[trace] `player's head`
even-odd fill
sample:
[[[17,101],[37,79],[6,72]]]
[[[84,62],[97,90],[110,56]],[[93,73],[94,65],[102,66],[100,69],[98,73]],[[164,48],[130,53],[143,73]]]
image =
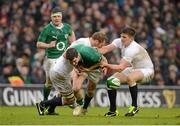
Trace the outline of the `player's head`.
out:
[[[127,44],[133,41],[136,34],[135,30],[133,28],[127,27],[123,29],[122,28],[121,35],[121,41],[125,44]]]
[[[101,32],[96,32],[91,36],[92,40],[91,43],[93,47],[102,48],[100,47],[104,46],[107,41],[107,38],[105,34]]]
[[[74,65],[72,66],[77,66],[79,61],[81,60],[79,59],[81,59],[79,54],[75,48],[70,48],[66,50],[66,59],[69,60],[70,64]]]
[[[55,26],[59,26],[61,24],[62,18],[62,10],[61,12],[60,8],[56,7],[52,9],[51,14],[51,18],[52,22]]]

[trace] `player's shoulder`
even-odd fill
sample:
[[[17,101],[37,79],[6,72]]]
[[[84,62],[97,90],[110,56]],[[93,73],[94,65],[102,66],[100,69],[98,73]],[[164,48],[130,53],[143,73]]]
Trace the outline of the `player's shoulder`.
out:
[[[50,23],[48,23],[48,24],[44,26],[43,30],[48,30],[52,28],[52,24]]]
[[[63,23],[64,27],[71,28],[71,25],[67,23]]]
[[[75,41],[79,42],[85,42],[89,41],[89,38],[80,38]]]
[[[138,53],[139,52],[141,47],[137,42],[133,41],[134,42],[130,42],[132,43],[126,48],[126,52],[131,53]]]
[[[112,41],[113,42],[121,42],[121,38],[117,38]]]

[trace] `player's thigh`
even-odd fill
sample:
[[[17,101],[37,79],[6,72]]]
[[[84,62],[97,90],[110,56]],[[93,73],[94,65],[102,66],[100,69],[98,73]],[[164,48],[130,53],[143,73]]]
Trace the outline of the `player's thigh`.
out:
[[[67,96],[70,95],[73,93],[72,87],[70,74],[68,74],[64,75],[63,73],[61,74],[56,72],[52,70],[51,69],[50,74],[51,72],[50,77],[52,81],[53,85],[58,92],[63,96],[69,97]]]
[[[44,61],[43,66],[45,73],[46,78],[46,82],[45,83],[46,87],[51,87],[52,85],[52,83],[50,77],[50,71],[51,67],[55,64],[56,60],[57,59],[51,59],[45,58]]]
[[[119,79],[120,81],[120,83],[126,83],[127,81],[127,75],[123,73],[117,72],[116,73],[112,75],[114,77]]]
[[[84,81],[85,80],[87,76],[85,75],[77,75],[77,73],[72,73],[75,75],[72,76],[73,82],[73,90],[76,91],[80,90]]]
[[[89,72],[87,72],[88,77],[87,75],[87,79],[91,81],[95,84],[97,84],[102,77],[103,75],[103,73],[101,69],[97,69]]]
[[[136,70],[132,71],[132,72],[128,74],[127,79],[128,84],[129,83],[133,83],[142,81],[144,77],[144,75],[142,71],[140,70]]]
[[[152,80],[154,76],[154,69],[152,68],[146,68],[142,69],[137,69],[140,70],[143,74],[144,76],[142,80],[138,82],[142,83],[146,83]]]

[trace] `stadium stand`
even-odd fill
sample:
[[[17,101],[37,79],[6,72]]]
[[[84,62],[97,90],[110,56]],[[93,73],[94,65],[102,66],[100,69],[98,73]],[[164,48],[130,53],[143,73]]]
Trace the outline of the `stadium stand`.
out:
[[[122,27],[131,26],[137,30],[136,40],[147,49],[155,65],[155,77],[151,85],[156,85],[160,86],[169,85],[180,85],[180,70],[179,72],[180,64],[180,1],[176,0],[117,0],[77,0],[79,1],[71,0],[1,0],[0,3],[0,73],[0,83],[11,83],[9,78],[12,78],[13,76],[20,77],[18,81],[24,84],[43,84],[45,79],[42,67],[44,52],[41,50],[37,50],[35,45],[39,34],[43,27],[49,22],[50,12],[53,7],[58,6],[64,10],[64,14],[63,20],[71,24],[76,34],[77,38],[90,36],[93,32],[102,31],[106,33],[110,42],[114,39],[118,37]],[[117,50],[106,55],[110,63],[118,63],[119,61],[120,52]],[[102,81],[112,74],[112,71],[108,71],[108,73],[102,80]]]

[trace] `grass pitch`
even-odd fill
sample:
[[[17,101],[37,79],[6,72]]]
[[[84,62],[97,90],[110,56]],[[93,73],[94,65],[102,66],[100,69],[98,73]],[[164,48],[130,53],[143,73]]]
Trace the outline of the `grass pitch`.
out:
[[[138,114],[133,117],[125,117],[123,116],[124,114],[127,110],[127,108],[118,108],[119,114],[121,115],[114,117],[106,117],[102,116],[108,111],[108,108],[96,108],[90,107],[86,116],[73,117],[72,113],[72,109],[71,109],[67,107],[57,107],[56,111],[61,115],[55,116],[39,116],[35,106],[33,107],[2,107],[1,105],[0,110],[0,125],[180,125],[180,108],[170,108],[172,109],[164,108],[140,108],[140,110]]]

